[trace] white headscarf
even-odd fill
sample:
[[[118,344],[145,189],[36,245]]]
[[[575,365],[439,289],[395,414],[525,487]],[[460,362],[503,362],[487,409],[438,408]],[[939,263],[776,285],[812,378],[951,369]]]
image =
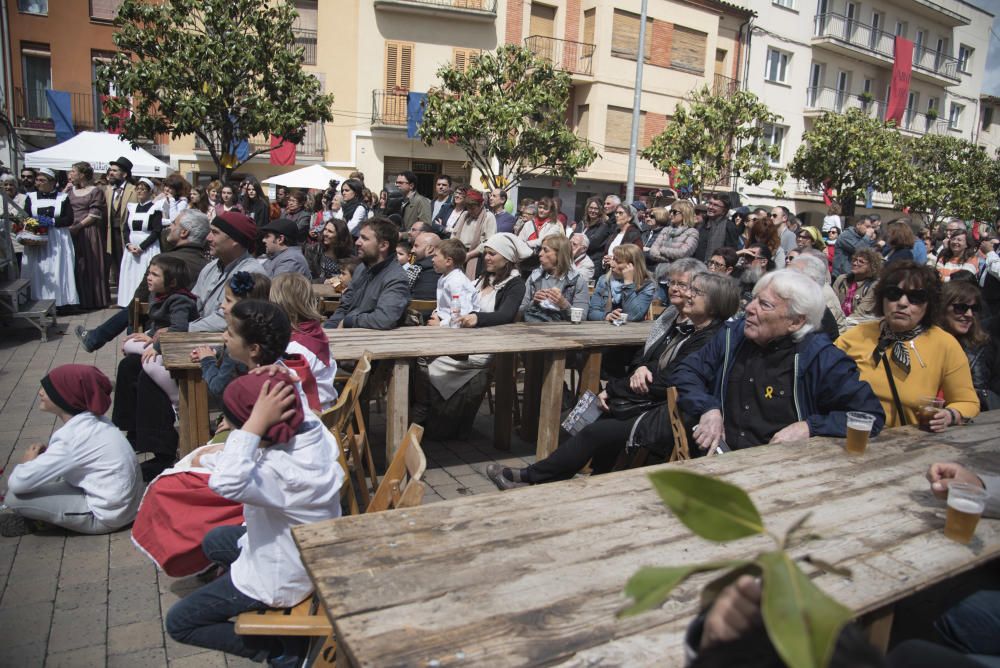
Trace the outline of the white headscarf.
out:
[[[510,262],[515,264],[532,256],[533,252],[526,242],[513,234],[505,232],[495,234],[487,239],[484,246],[492,249]]]

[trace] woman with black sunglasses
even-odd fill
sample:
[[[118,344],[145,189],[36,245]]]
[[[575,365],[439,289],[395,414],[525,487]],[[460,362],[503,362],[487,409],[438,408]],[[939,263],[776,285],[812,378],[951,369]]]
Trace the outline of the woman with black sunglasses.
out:
[[[969,362],[973,384],[979,397],[981,410],[985,411],[1000,407],[1000,352],[996,343],[983,329],[980,322],[980,317],[982,298],[980,288],[973,282],[954,278],[942,288],[942,301],[944,308],[937,323],[956,338],[965,352]]]
[[[943,397],[944,405],[934,415],[929,424],[930,431],[938,432],[976,416],[980,411],[980,402],[973,383],[965,351],[955,338],[936,324],[941,302],[941,281],[934,269],[909,261],[898,261],[884,272],[875,289],[875,313],[879,319],[857,325],[840,336],[834,343],[857,363],[862,381],[868,382],[879,399],[885,412],[887,428],[918,423],[917,411],[924,407],[926,398]]]

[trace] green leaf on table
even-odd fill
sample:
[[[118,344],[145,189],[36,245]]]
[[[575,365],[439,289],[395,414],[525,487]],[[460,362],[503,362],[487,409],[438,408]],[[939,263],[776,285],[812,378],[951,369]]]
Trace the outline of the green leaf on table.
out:
[[[714,478],[679,469],[660,470],[649,475],[654,487],[661,498],[684,525],[701,537],[718,542],[728,541],[764,533],[763,521],[753,502],[743,490],[736,486]]]
[[[630,616],[656,608],[664,603],[673,589],[687,578],[696,573],[743,565],[744,561],[719,561],[686,566],[664,567],[642,567],[626,583],[625,594],[634,598],[635,602],[617,613],[619,617]]]
[[[787,553],[779,551],[759,555],[757,561],[763,569],[763,585],[761,607],[764,622],[768,635],[782,660],[791,668],[824,668],[828,665],[841,629],[854,616],[850,610],[825,594],[802,572]]]

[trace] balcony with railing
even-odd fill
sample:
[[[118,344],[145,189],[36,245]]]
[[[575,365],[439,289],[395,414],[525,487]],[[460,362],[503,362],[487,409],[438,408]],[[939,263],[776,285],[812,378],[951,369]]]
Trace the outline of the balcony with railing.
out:
[[[831,47],[833,50],[853,56],[862,56],[866,61],[884,65],[891,65],[895,57],[895,35],[881,30],[860,21],[836,13],[825,13],[814,16],[814,43]],[[958,81],[957,69],[958,60],[948,54],[914,44],[913,63],[913,75],[941,85],[949,85]]]
[[[44,88],[28,88],[14,87],[14,126],[22,128],[49,131],[53,131],[55,126]],[[93,94],[70,92],[72,121],[75,131],[104,129],[101,120],[101,110],[98,99]]]
[[[294,40],[295,47],[303,47],[304,65],[316,65],[317,61],[317,31],[298,28],[293,28]]]
[[[386,128],[405,129],[407,125],[407,101],[408,91],[399,89],[389,90],[375,89],[372,93],[372,110],[371,123],[373,128]]]
[[[820,87],[818,88],[808,88],[804,115],[808,117],[818,116],[825,111],[844,113],[852,109],[861,109],[867,117],[884,119],[887,107],[885,101],[876,99],[866,100],[860,95],[853,94],[831,88]],[[903,132],[920,135],[931,133],[940,135],[948,130],[948,123],[944,120],[938,120],[937,116],[906,109],[900,123],[896,126]]]
[[[308,123],[302,139],[296,146],[296,157],[323,158],[325,149],[325,134],[322,122]],[[263,135],[257,135],[248,140],[250,153],[263,149],[271,148],[270,138]],[[195,151],[200,152],[207,152],[208,148],[204,142],[196,136],[195,141]]]
[[[524,39],[524,46],[537,56],[551,63],[555,69],[566,71],[571,74],[589,76],[593,75],[593,58],[596,46],[591,44],[538,35],[532,35]]]
[[[712,91],[715,96],[726,97],[732,97],[739,89],[739,80],[716,73],[713,80]]]
[[[497,13],[497,0],[374,0],[374,7],[378,10],[418,14],[431,14],[453,18],[462,18],[478,21],[492,21],[496,19]]]
[[[901,131],[917,135],[932,134],[943,134],[947,133],[949,126],[947,120],[940,119],[935,115],[905,110],[898,127]]]

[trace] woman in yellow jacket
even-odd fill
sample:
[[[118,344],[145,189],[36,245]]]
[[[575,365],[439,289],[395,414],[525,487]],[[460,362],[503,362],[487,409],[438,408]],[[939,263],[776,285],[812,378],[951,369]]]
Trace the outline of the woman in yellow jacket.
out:
[[[886,428],[918,423],[917,412],[924,397],[944,396],[944,405],[930,422],[930,430],[938,432],[976,416],[980,409],[967,358],[960,344],[952,335],[934,325],[940,302],[940,280],[934,270],[910,261],[898,261],[887,268],[876,288],[875,311],[880,320],[863,323],[852,328],[838,338],[835,344],[857,363],[862,380],[868,382],[880,400],[886,415]],[[892,384],[896,388],[902,416],[893,395]],[[886,372],[886,363],[891,372],[892,383]]]

